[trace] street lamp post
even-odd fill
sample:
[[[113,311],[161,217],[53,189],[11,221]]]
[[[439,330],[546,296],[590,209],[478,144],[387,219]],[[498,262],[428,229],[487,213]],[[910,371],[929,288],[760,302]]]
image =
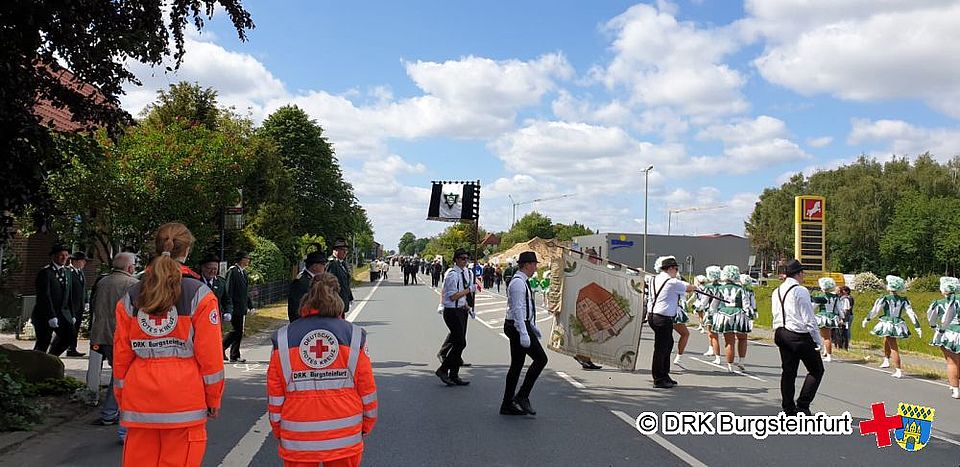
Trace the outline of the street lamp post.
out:
[[[527,201],[517,202],[509,195],[508,196],[512,204],[513,210],[513,216],[511,226],[515,225],[516,221],[516,212],[517,206],[529,204],[546,201],[550,201],[562,199],[574,196],[576,194],[574,193],[552,197],[544,198],[539,198]]]
[[[651,165],[644,169],[643,172],[645,176],[644,187],[644,220],[643,243],[643,252],[642,269],[646,272],[647,262],[647,252],[648,244],[647,240],[648,228],[648,184],[649,172],[655,167]]]

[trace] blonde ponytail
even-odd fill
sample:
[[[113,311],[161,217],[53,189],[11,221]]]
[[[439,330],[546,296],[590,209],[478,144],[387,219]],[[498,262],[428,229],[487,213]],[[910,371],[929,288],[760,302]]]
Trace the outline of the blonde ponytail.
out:
[[[187,227],[179,223],[168,223],[159,228],[155,237],[155,245],[157,254],[151,262],[144,277],[137,300],[136,307],[151,315],[164,315],[177,303],[181,294],[181,284],[182,274],[179,262],[173,258],[184,258],[196,239]]]

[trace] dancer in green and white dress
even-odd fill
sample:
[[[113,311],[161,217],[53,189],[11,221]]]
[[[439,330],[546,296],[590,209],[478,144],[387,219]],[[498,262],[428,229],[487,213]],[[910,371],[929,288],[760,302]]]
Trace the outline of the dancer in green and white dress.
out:
[[[719,345],[719,337],[713,326],[713,319],[716,309],[720,303],[708,297],[704,297],[706,301],[704,326],[707,330],[709,339],[709,346],[708,351],[704,353],[704,356],[715,356],[714,364],[721,364],[721,359]],[[706,267],[707,284],[703,287],[705,292],[714,296],[719,296],[720,282],[722,270],[720,266],[714,266]]]
[[[891,366],[891,360],[895,371],[892,376],[896,378],[902,378],[901,362],[898,348],[897,339],[908,338],[910,333],[905,322],[902,318],[903,312],[907,314],[917,333],[918,337],[922,337],[922,332],[916,315],[908,299],[898,294],[905,292],[906,287],[904,279],[889,274],[886,278],[886,288],[889,294],[881,297],[877,300],[869,313],[861,323],[864,328],[873,317],[879,316],[879,321],[870,333],[884,338],[884,360],[880,367],[886,368]]]
[[[710,299],[703,295],[695,293],[691,296],[692,306],[698,317],[699,322],[698,331],[702,334],[706,332],[704,325],[705,315],[706,309],[708,308]],[[704,291],[704,287],[707,283],[707,277],[704,275],[697,275],[695,278],[695,284],[699,291]]]
[[[940,347],[946,361],[948,380],[953,398],[960,399],[960,312],[960,300],[956,295],[960,288],[960,280],[952,277],[940,277],[940,289],[945,298],[933,302],[928,310],[928,317],[930,324],[934,329],[934,335],[932,345]]]
[[[815,301],[816,305],[815,314],[820,333],[824,344],[821,352],[824,362],[832,362],[832,330],[840,327],[840,303],[839,296],[834,293],[837,287],[836,281],[829,277],[822,277],[818,279],[818,284],[822,292],[820,296],[820,300]]]
[[[733,367],[735,360],[735,350],[744,347],[744,354],[735,362],[742,371],[744,369],[745,351],[747,334],[750,330],[751,311],[749,309],[750,303],[745,300],[746,294],[742,286],[738,283],[740,278],[739,267],[732,265],[723,266],[721,277],[724,283],[719,289],[719,294],[724,300],[714,299],[717,304],[716,310],[713,316],[713,330],[717,333],[723,335],[725,346],[725,353],[728,371],[733,372]]]

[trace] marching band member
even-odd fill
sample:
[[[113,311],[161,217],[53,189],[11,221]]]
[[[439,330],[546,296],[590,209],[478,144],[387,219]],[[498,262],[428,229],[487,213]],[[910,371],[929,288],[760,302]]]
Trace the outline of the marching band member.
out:
[[[689,318],[686,308],[688,301],[685,293],[680,298],[676,315],[673,321],[673,328],[680,336],[677,342],[677,354],[672,363],[679,364],[689,339],[690,335],[687,325]],[[656,272],[661,272],[660,269],[655,267]],[[696,299],[696,294],[692,297]]]
[[[714,314],[719,303],[708,297],[704,297],[706,305],[705,310],[706,318],[705,316],[704,325],[707,330],[709,338],[709,350],[703,356],[715,356],[714,364],[720,364],[721,360],[719,346],[719,337],[715,330],[713,323]],[[704,291],[714,296],[719,295],[720,282],[722,269],[714,265],[706,268],[706,276],[708,283],[703,287]]]
[[[749,334],[753,329],[753,325],[757,315],[757,310],[756,297],[754,289],[756,284],[753,278],[746,274],[740,274],[740,283],[744,290],[744,308],[748,315],[748,320],[745,334]],[[744,361],[747,353],[748,341],[745,335],[742,339],[738,339],[738,366],[744,370]]]
[[[823,362],[832,362],[832,330],[839,328],[840,319],[839,300],[839,296],[832,292],[836,291],[837,284],[831,277],[822,277],[818,279],[818,284],[823,294],[817,302],[815,315],[817,319],[819,330],[824,343],[822,351]]]
[[[922,331],[914,311],[908,299],[897,294],[904,292],[906,288],[904,279],[889,274],[886,278],[886,288],[889,294],[881,297],[877,300],[869,313],[862,322],[862,327],[865,328],[868,322],[875,316],[880,316],[877,325],[871,330],[871,334],[884,338],[884,360],[880,368],[890,367],[892,355],[893,366],[897,370],[891,375],[895,378],[901,378],[902,374],[897,339],[908,338],[910,333],[905,322],[901,317],[905,311],[914,326],[919,337],[922,337]]]
[[[669,356],[673,347],[673,334],[675,318],[679,310],[681,301],[686,293],[696,290],[695,286],[684,282],[678,278],[679,265],[674,256],[667,256],[656,259],[655,268],[660,273],[650,280],[647,307],[649,324],[654,333],[654,347],[651,372],[654,379],[654,387],[668,389],[673,387],[678,383],[670,377],[670,361]]]
[[[706,332],[704,327],[705,311],[709,302],[709,297],[696,293],[691,296],[692,303],[694,310],[698,317],[699,323],[697,330],[702,334]],[[697,275],[695,278],[695,284],[698,290],[702,292],[707,282],[706,276],[702,275]]]
[[[960,287],[960,280],[952,277],[940,277],[940,290],[944,297],[931,303],[927,313],[929,322],[934,331],[931,345],[940,347],[946,361],[947,367],[948,380],[951,390],[951,398],[960,399],[960,321],[956,312],[960,303],[954,294]],[[950,310],[954,311],[952,320],[946,316]]]
[[[782,370],[780,384],[783,412],[790,417],[801,412],[807,415],[811,415],[810,405],[814,399],[824,374],[823,364],[817,348],[822,346],[821,339],[812,307],[811,298],[807,289],[802,286],[804,272],[803,265],[795,259],[788,262],[784,267],[785,281],[771,294],[773,320],[772,325],[775,332],[774,341],[779,350]],[[801,361],[809,372],[805,377],[799,396],[795,401],[797,371]]]
[[[739,279],[739,267],[732,265],[723,266],[721,279],[725,282],[718,291],[723,300],[714,299],[715,309],[712,330],[718,334],[722,334],[725,342],[725,353],[728,371],[733,372],[735,347],[745,346],[751,313],[748,308],[745,309],[745,295],[743,287],[737,283]],[[745,355],[737,361],[737,366],[742,370],[744,369],[743,362]]]

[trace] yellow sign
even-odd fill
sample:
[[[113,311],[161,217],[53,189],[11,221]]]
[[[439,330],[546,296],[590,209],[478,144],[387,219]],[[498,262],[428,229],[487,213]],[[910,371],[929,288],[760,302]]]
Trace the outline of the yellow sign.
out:
[[[825,237],[826,227],[825,198],[821,196],[796,196],[795,201],[795,239],[794,248],[795,256],[804,266],[804,270],[808,273],[806,277],[814,281],[826,271],[826,250]]]

